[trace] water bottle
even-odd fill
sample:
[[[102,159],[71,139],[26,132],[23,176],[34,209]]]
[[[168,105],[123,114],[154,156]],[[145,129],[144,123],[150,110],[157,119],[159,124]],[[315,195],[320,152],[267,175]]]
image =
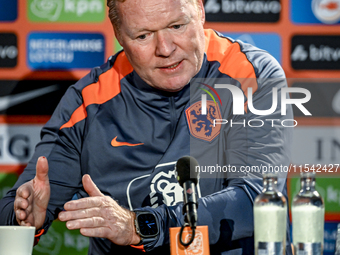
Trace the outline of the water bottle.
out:
[[[293,242],[296,255],[316,255],[323,254],[324,228],[324,204],[322,199],[318,192],[315,189],[315,172],[307,172],[305,173],[301,173],[300,184],[301,182],[301,188],[298,194],[294,198],[292,204],[292,214],[293,236]]]
[[[255,255],[262,255],[266,254],[275,255],[281,255],[285,254],[286,231],[287,215],[287,205],[286,200],[282,193],[277,190],[277,175],[271,173],[263,174],[263,188],[262,193],[257,196],[254,203],[254,228],[255,250]]]

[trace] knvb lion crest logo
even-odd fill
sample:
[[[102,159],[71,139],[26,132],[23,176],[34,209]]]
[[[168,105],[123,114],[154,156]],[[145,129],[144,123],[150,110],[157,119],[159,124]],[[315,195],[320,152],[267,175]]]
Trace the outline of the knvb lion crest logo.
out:
[[[219,135],[221,127],[221,125],[215,125],[215,128],[213,124],[214,119],[221,119],[221,115],[219,107],[215,102],[206,100],[204,103],[206,104],[206,114],[202,114],[202,107],[203,101],[199,101],[190,106],[186,111],[186,115],[190,132],[195,137],[209,142]]]

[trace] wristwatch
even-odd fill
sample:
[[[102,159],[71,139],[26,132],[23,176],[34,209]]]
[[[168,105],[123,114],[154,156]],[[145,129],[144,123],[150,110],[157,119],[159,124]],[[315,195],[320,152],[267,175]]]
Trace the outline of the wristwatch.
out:
[[[141,242],[137,245],[145,244],[150,242],[156,240],[157,235],[159,234],[159,230],[158,221],[156,217],[153,213],[145,211],[136,211],[138,210],[134,211],[136,215],[135,221],[135,225],[137,234],[141,237]]]

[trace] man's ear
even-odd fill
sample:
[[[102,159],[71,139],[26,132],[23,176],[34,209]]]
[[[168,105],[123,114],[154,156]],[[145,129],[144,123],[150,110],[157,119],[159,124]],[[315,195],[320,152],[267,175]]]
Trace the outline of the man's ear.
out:
[[[203,26],[205,22],[205,13],[204,6],[202,0],[196,0],[199,2],[197,3],[198,5],[201,16],[201,20]]]
[[[114,31],[115,37],[121,46],[123,47],[121,37],[119,32],[117,28],[114,27]]]

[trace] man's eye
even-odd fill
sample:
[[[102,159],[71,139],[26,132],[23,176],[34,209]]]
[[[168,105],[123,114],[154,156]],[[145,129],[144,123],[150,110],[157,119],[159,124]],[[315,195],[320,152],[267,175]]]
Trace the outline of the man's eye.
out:
[[[141,40],[142,40],[146,39],[147,35],[145,34],[138,36],[137,38]]]
[[[181,25],[174,25],[173,28],[175,29],[179,29],[183,26]]]

